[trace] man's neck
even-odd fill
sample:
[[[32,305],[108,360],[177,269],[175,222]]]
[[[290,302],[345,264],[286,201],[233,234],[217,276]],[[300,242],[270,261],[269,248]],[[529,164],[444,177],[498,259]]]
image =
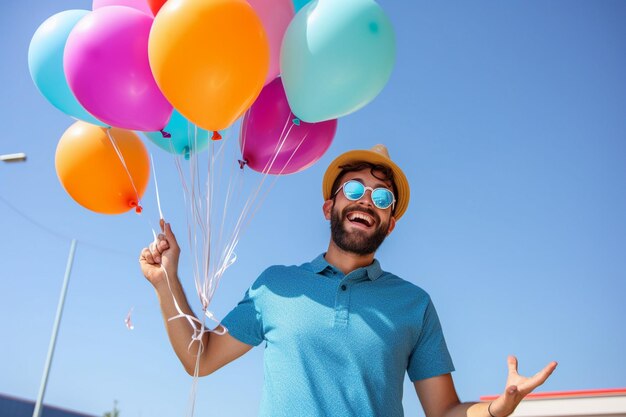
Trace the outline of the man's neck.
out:
[[[331,240],[327,251],[325,255],[325,260],[332,265],[341,271],[346,275],[351,272],[359,268],[368,266],[374,261],[374,253],[365,255],[359,255],[345,251],[340,248]]]

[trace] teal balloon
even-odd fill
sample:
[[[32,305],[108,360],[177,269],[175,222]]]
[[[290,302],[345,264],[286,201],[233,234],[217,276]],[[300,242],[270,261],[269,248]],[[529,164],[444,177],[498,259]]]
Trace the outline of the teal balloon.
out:
[[[191,154],[200,152],[207,148],[212,132],[199,128],[189,121],[176,110],[174,110],[170,120],[163,130],[172,136],[166,139],[161,132],[144,132],[147,138],[161,148],[170,153],[181,155],[188,159]]]
[[[36,86],[43,96],[55,107],[67,114],[77,119],[100,126],[108,126],[87,112],[77,100],[69,87],[64,73],[63,58],[65,46],[68,36],[78,21],[91,12],[87,10],[68,10],[53,15],[41,24],[33,36],[29,46],[28,57],[29,71]]]
[[[297,13],[300,9],[301,9],[312,0],[293,0],[294,8]]]
[[[396,56],[395,36],[391,22],[377,3],[372,0],[316,0],[306,5],[293,19],[285,34],[281,50],[281,75],[289,103],[295,115],[304,121],[312,123],[333,119],[349,114],[363,107],[377,96],[390,78]]]

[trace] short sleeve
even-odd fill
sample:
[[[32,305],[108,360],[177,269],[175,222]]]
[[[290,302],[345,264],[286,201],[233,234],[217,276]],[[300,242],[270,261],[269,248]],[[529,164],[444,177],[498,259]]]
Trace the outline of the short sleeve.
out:
[[[409,358],[409,362],[407,368],[407,372],[411,381],[416,381],[452,372],[454,369],[453,363],[446,344],[440,322],[434,306],[430,299],[424,313],[420,334]]]
[[[264,335],[260,305],[260,298],[262,295],[262,290],[256,284],[247,290],[243,298],[233,310],[222,320],[221,324],[226,327],[231,335],[238,340],[249,345],[256,346],[260,344],[264,339]]]

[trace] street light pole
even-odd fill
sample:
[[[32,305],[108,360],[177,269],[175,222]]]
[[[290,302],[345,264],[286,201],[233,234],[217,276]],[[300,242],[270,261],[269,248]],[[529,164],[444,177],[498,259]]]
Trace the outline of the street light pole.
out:
[[[0,161],[7,162],[7,163],[16,162],[22,162],[26,161],[27,157],[25,153],[14,153],[12,154],[8,154],[0,155]]]
[[[60,323],[63,312],[64,304],[70,277],[76,247],[77,243],[76,239],[72,239],[69,256],[67,262],[64,280],[59,301],[55,320],[44,371],[38,396],[33,413],[33,417],[41,417],[43,405],[43,400],[47,384],[49,372],[53,357]]]

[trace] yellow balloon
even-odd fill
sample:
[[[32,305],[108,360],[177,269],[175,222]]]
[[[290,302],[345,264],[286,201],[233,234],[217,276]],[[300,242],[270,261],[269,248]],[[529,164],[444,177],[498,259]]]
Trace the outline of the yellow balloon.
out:
[[[168,0],[161,9],[154,20],[149,39],[149,57],[153,75],[162,92],[176,109],[193,123],[207,130],[217,131],[227,128],[251,106],[262,89],[269,66],[269,44],[261,22],[252,7],[244,0]]]

